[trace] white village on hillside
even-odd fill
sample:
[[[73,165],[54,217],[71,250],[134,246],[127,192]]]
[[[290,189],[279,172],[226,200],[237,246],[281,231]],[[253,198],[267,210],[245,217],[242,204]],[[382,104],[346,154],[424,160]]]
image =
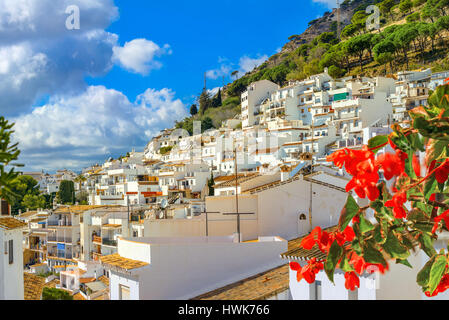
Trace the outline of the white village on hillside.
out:
[[[449,72],[433,73],[429,70],[402,71],[391,77],[349,77],[332,80],[327,71],[281,87],[267,80],[252,83],[241,96],[241,115],[224,122],[221,128],[191,135],[181,130],[167,129],[151,140],[143,151],[130,150],[126,157],[85,168],[82,173],[83,179],[70,170],[61,170],[53,174],[38,172],[23,172],[38,181],[41,192],[54,194],[63,180],[75,181],[75,193],[88,193],[88,205],[67,206],[54,204],[53,208],[21,212],[16,216],[11,216],[11,207],[3,200],[1,206],[0,231],[0,299],[39,300],[45,287],[64,289],[77,300],[215,299],[256,300],[318,300],[341,299],[346,300],[427,299],[418,286],[410,286],[428,258],[420,252],[408,258],[414,269],[393,262],[387,274],[367,274],[361,277],[360,288],[354,291],[345,290],[344,272],[336,271],[334,286],[322,270],[313,284],[296,281],[296,273],[289,269],[288,263],[293,260],[303,264],[321,252],[300,250],[299,243],[316,225],[326,229],[335,228],[347,197],[345,187],[350,179],[347,173],[327,162],[325,157],[342,148],[359,148],[374,136],[388,134],[393,122],[406,126],[410,120],[407,111],[419,105],[426,105],[429,92],[445,82]],[[449,233],[442,231],[435,246],[445,247]],[[366,205],[368,200],[356,198],[360,205]],[[436,298],[449,299],[446,292]]]

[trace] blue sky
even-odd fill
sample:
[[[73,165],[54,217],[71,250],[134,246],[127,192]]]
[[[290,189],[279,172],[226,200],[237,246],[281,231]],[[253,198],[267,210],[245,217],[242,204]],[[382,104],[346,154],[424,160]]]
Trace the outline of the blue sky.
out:
[[[173,126],[174,122],[188,116],[188,109],[202,89],[205,72],[209,90],[222,86],[222,76],[230,83],[229,74],[236,69],[244,74],[278,51],[288,40],[289,36],[302,33],[306,29],[308,22],[323,14],[334,0],[318,0],[274,2],[263,0],[186,1],[76,0],[1,0],[0,6],[0,113],[16,123],[14,138],[22,151],[20,161],[25,164],[25,170],[43,170],[51,172],[64,168],[78,170],[111,157],[115,158],[133,149],[140,150],[161,130]],[[76,13],[67,9],[73,6],[79,9],[80,28],[68,28],[66,23],[75,21]]]
[[[204,72],[220,68],[223,63],[239,70],[239,61],[243,57],[254,59],[272,55],[288,41],[288,37],[293,34],[300,33],[307,28],[307,23],[328,10],[326,4],[310,1],[284,1],[277,4],[267,0],[221,1],[205,1],[201,0],[187,1],[141,1],[117,0],[115,4],[119,7],[120,17],[106,30],[120,35],[119,40],[121,44],[136,38],[150,39],[160,45],[169,44],[173,53],[159,59],[163,65],[161,69],[152,71],[147,77],[130,73],[116,66],[105,77],[89,78],[89,84],[100,84],[123,91],[132,100],[148,87],[159,89],[167,87],[172,88],[185,103],[191,103],[193,95],[199,94],[203,86]],[[222,76],[217,79],[208,78],[207,82],[209,90],[222,85]],[[229,75],[225,77],[226,84],[231,81]]]

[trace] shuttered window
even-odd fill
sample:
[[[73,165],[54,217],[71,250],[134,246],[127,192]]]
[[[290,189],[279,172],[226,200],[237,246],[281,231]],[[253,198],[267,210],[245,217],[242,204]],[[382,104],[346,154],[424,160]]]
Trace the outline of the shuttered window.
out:
[[[9,240],[9,264],[13,264],[14,260],[13,255],[14,251],[13,253],[13,240]]]

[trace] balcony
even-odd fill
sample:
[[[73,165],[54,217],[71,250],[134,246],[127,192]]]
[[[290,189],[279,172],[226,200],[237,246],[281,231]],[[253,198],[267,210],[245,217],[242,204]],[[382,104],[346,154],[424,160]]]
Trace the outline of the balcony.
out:
[[[350,139],[338,141],[337,144],[338,148],[353,147],[357,146],[361,146],[363,143],[363,139],[361,138],[356,138],[354,139]]]
[[[50,242],[68,243],[72,243],[72,238],[70,237],[62,237],[52,236],[48,236],[47,241]]]
[[[70,221],[60,220],[56,220],[58,221],[48,221],[47,224],[49,226],[60,226],[64,227],[68,226],[72,226],[72,222]]]
[[[102,244],[108,246],[112,246],[116,247],[117,245],[117,240],[107,239],[108,238],[103,238],[102,240]]]
[[[102,242],[102,238],[98,236],[94,236],[93,235],[92,240],[94,243],[98,243],[101,244]]]

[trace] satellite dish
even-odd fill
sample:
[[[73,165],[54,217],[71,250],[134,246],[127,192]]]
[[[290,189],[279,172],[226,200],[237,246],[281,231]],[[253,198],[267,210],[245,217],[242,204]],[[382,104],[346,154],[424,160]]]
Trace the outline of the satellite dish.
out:
[[[160,205],[162,209],[165,209],[167,207],[168,203],[169,202],[165,199],[162,199]]]

